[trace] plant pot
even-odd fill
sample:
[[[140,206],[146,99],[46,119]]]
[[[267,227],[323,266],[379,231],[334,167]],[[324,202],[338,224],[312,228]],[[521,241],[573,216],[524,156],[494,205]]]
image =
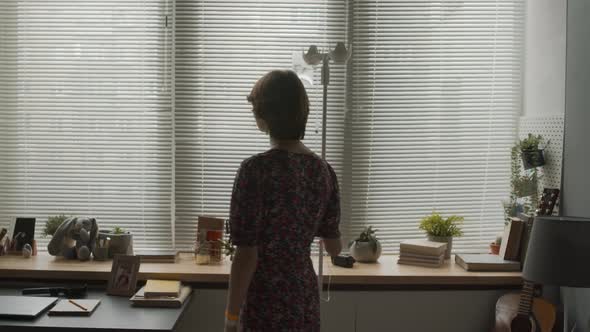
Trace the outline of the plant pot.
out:
[[[500,244],[492,243],[490,245],[490,250],[491,254],[495,255],[499,255],[500,248],[501,246]]]
[[[445,237],[428,235],[428,239],[429,241],[447,243],[447,248],[445,252],[445,259],[449,259],[451,256],[453,241],[453,237]]]
[[[523,166],[525,170],[537,167],[543,166],[545,164],[544,153],[543,155],[543,150],[537,149],[539,150],[523,150],[521,154],[521,157],[523,162]]]
[[[520,198],[521,197],[526,197],[534,195],[537,193],[537,186],[533,179],[522,177],[517,184],[517,187],[515,191],[516,196]]]
[[[366,263],[372,263],[376,262],[381,255],[382,247],[379,241],[376,242],[376,251],[370,242],[364,242],[354,241],[351,245],[349,249],[350,250],[350,254],[356,261]]]
[[[95,247],[93,252],[94,260],[101,261],[108,259],[108,248],[101,248]]]
[[[133,241],[132,234],[128,232],[119,234],[115,234],[110,231],[99,230],[98,236],[98,240],[100,241],[107,238],[110,238],[110,243],[108,249],[108,258],[113,258],[117,254],[129,255],[133,255]],[[94,254],[96,255],[96,251]]]

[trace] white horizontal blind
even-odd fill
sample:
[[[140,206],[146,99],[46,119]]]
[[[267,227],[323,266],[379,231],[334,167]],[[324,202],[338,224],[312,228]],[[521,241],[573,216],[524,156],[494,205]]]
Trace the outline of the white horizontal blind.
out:
[[[301,52],[314,43],[321,49],[334,46],[339,41],[346,41],[347,3],[339,0],[321,1],[272,0],[268,1],[216,1],[176,0],[176,106],[175,110],[176,136],[176,242],[179,247],[192,247],[195,237],[197,215],[208,215],[227,218],[233,181],[241,160],[269,148],[268,138],[257,129],[246,97],[257,79],[271,69],[292,69],[292,52]],[[332,70],[328,107],[327,159],[340,175],[343,167],[343,157],[345,106],[344,89],[345,83],[344,66],[334,65]],[[311,108],[304,142],[319,155],[321,146],[321,123],[322,89],[320,82],[320,68],[317,68],[313,87],[307,87]]]
[[[503,227],[502,199],[509,193],[509,163],[510,147],[515,138],[517,111],[520,107],[521,77],[520,65],[523,33],[523,0],[409,1],[355,1],[353,25],[354,54],[352,92],[352,214],[353,226],[372,225],[379,230],[377,234],[383,241],[386,252],[398,252],[400,240],[425,236],[418,229],[419,219],[435,210],[446,215],[457,214],[465,217],[464,237],[454,240],[457,251],[486,251],[487,245]]]
[[[37,216],[37,229],[41,230],[48,216],[60,214],[96,217],[100,228],[109,229],[117,225],[135,234],[135,247],[171,247],[170,209],[171,189],[171,123],[169,73],[168,69],[170,32],[166,27],[167,4],[165,0],[54,0],[4,1],[0,1],[0,223],[4,225],[14,216]]]

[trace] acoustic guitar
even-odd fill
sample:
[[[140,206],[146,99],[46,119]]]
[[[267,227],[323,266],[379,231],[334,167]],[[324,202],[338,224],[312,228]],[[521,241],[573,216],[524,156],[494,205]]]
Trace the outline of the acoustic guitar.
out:
[[[556,317],[556,313],[555,306],[547,300],[534,296],[534,284],[525,280],[521,294],[513,293],[505,294],[497,301],[496,308],[496,319],[494,332],[551,332],[555,323]]]
[[[535,285],[531,281],[524,280],[522,290],[520,294],[513,293],[504,295],[497,301],[496,308],[496,319],[494,332],[551,332],[554,326],[556,318],[556,313],[555,306],[547,300],[534,296]],[[551,215],[559,195],[559,189],[544,189],[537,213],[538,216]],[[528,239],[534,218],[528,217],[523,252],[528,244]]]

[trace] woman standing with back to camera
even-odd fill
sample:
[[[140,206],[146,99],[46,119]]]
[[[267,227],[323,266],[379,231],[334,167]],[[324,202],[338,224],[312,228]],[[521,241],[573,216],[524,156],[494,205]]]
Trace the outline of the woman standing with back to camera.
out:
[[[308,97],[302,83],[294,72],[276,70],[264,75],[254,86],[248,98],[253,107],[254,116],[259,129],[270,135],[270,149],[246,159],[242,162],[235,179],[230,208],[230,237],[237,249],[232,265],[224,331],[320,331],[320,311],[317,279],[310,256],[311,245],[315,236],[321,237],[329,254],[333,256],[338,255],[341,249],[339,228],[340,208],[338,181],[332,167],[306,147],[302,142],[309,111]]]

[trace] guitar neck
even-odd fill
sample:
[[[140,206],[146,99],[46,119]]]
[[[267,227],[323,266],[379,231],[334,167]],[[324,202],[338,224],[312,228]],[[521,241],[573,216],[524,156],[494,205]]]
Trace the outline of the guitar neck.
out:
[[[523,286],[521,293],[520,298],[518,313],[526,316],[530,315],[532,309],[532,305],[534,294],[534,284],[530,282],[525,280]]]

